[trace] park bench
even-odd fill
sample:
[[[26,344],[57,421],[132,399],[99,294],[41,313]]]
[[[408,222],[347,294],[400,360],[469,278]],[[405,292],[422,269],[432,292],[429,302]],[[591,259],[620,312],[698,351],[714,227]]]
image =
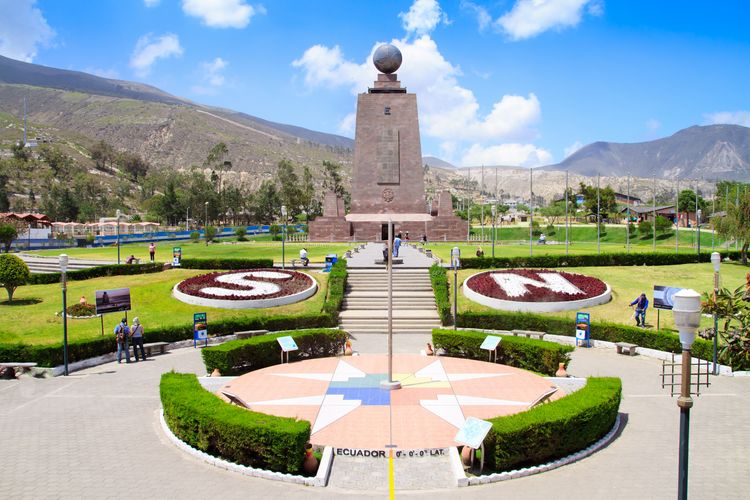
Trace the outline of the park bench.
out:
[[[168,343],[166,342],[155,342],[151,343],[144,343],[144,349],[148,357],[151,357],[154,351],[158,350],[160,354],[164,354],[166,350]]]
[[[9,368],[13,368],[15,377],[17,377],[23,374],[28,371],[32,368],[37,366],[37,362],[0,362],[0,367]]]
[[[269,330],[250,330],[248,331],[243,331],[235,332],[237,339],[244,339],[267,334]]]
[[[616,349],[618,354],[628,354],[633,357],[636,353],[636,350],[638,346],[634,344],[623,342],[617,342],[616,345]]]
[[[511,333],[515,336],[525,336],[528,338],[536,338],[542,341],[546,333],[544,332],[535,331],[527,330],[512,330]]]
[[[344,258],[348,259],[352,257],[352,252],[349,250],[348,249],[345,253]]]

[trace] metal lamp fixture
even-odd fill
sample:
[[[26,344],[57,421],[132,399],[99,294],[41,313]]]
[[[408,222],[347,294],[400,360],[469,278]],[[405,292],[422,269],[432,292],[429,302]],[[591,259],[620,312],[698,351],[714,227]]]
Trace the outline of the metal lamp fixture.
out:
[[[456,246],[451,249],[451,265],[454,271],[454,285],[453,290],[454,292],[453,309],[454,331],[457,327],[457,273],[460,266],[460,248]]]
[[[496,214],[497,208],[495,204],[493,203],[491,207],[492,223],[492,257],[494,260],[495,254],[495,224]]]
[[[680,409],[679,467],[678,472],[678,499],[687,500],[688,480],[689,423],[690,419],[690,409],[693,404],[690,387],[692,366],[691,359],[691,347],[695,339],[697,329],[700,323],[701,313],[701,295],[691,289],[683,289],[674,295],[673,302],[673,308],[674,320],[679,332],[680,341],[682,346],[681,363],[681,389],[677,404]]]
[[[69,260],[67,254],[61,254],[59,257],[59,262],[61,273],[62,299],[63,307],[62,315],[63,317],[63,347],[64,375],[68,376],[68,353],[67,330],[67,293],[66,274]],[[119,226],[119,219],[118,224]]]
[[[282,239],[282,269],[285,269],[285,240],[286,236],[287,214],[287,209],[286,205],[281,205],[281,213],[283,222]]]
[[[205,209],[204,224],[204,232],[205,244],[207,247],[208,243],[208,236],[207,232],[208,222],[208,208],[209,202],[205,200],[204,205]]]
[[[716,302],[719,289],[719,275],[721,260],[721,256],[719,252],[712,252],[711,257],[711,261],[714,271],[714,302]],[[717,361],[718,353],[718,317],[715,311],[713,316],[714,324],[713,349],[713,369],[712,373],[718,376],[718,365]]]
[[[120,253],[120,224],[121,212],[118,208],[116,211],[116,226],[117,242],[116,247],[117,245],[117,260],[118,266],[121,262]]]

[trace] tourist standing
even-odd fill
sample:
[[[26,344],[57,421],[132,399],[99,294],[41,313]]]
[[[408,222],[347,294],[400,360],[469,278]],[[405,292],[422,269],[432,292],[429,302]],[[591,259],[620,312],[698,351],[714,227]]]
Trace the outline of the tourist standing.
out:
[[[155,253],[156,247],[155,243],[151,242],[149,246],[149,249],[150,261],[153,262],[155,261]]]
[[[121,322],[115,327],[114,332],[117,344],[117,358],[118,364],[121,363],[122,353],[124,349],[126,359],[126,363],[130,363],[129,345],[130,333],[130,329],[127,323],[127,318],[122,318]]]
[[[645,293],[643,293],[631,303],[630,302],[630,306],[635,305],[635,319],[638,327],[646,327],[645,316],[649,303]]]
[[[393,244],[394,244],[393,256],[396,258],[399,256],[399,251],[401,243],[401,233],[399,233],[394,240]]]
[[[140,323],[138,317],[135,317],[131,329],[131,333],[133,348],[134,352],[135,362],[139,361],[138,349],[140,346],[141,356],[142,360],[146,361],[143,339],[143,327]]]

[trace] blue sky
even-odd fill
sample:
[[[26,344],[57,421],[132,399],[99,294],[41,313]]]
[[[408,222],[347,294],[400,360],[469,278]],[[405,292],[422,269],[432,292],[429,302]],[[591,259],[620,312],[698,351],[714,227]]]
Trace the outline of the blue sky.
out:
[[[559,162],[578,147],[595,141],[638,142],[666,136],[691,125],[732,122],[750,127],[750,106],[747,89],[750,81],[750,35],[744,24],[750,16],[750,3],[741,1],[533,0],[496,0],[328,1],[282,0],[257,3],[239,0],[0,0],[0,55],[55,67],[85,71],[112,78],[140,81],[197,102],[229,108],[270,120],[353,137],[355,99],[377,76],[369,57],[379,42],[395,43],[404,53],[404,63],[398,73],[403,85],[418,95],[423,154],[438,156],[459,165],[510,165],[533,166]]]

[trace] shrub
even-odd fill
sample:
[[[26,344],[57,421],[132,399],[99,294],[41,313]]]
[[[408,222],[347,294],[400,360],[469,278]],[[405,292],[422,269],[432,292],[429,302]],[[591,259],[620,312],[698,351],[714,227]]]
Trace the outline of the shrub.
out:
[[[655,229],[658,234],[663,234],[670,233],[673,227],[673,223],[665,217],[660,215],[656,217],[655,224]]]
[[[217,228],[213,226],[206,226],[204,229],[204,233],[206,241],[209,242],[213,241],[216,236],[217,232]]]
[[[200,238],[200,234],[198,231],[194,231],[192,232],[191,232],[189,237],[193,243],[198,243],[198,242]]]
[[[181,259],[181,268],[192,269],[227,270],[246,269],[265,268],[269,268],[273,267],[273,259],[237,259],[215,258],[207,259]]]
[[[653,233],[653,226],[650,221],[642,220],[638,225],[638,230],[642,238],[650,237]]]
[[[497,349],[497,358],[500,363],[518,368],[537,372],[553,376],[561,363],[568,364],[569,354],[575,348],[556,343],[506,335],[501,336],[502,340]],[[432,333],[433,343],[436,349],[443,349],[448,356],[466,358],[484,361],[487,357],[487,351],[480,349],[480,346],[488,334],[480,331],[464,330],[448,330],[434,329]]]
[[[96,315],[96,305],[87,303],[84,304],[80,303],[76,303],[72,305],[67,307],[66,311],[69,316],[78,317],[88,317]]]
[[[548,236],[552,236],[556,234],[556,227],[552,224],[548,224],[546,227],[546,232]]]
[[[621,380],[616,378],[589,378],[585,387],[570,395],[524,412],[508,416],[491,419],[492,428],[485,441],[486,458],[485,463],[489,468],[498,471],[510,470],[545,463],[565,456],[588,447],[609,432],[615,423],[621,398]]]
[[[447,272],[445,268],[436,263],[431,266],[429,270],[431,282],[439,315],[443,325],[449,325],[453,324],[450,299],[449,294],[449,287],[447,279]]]
[[[119,265],[114,264],[110,265],[99,266],[91,268],[72,271],[67,272],[67,279],[73,281],[79,281],[106,276],[131,275],[160,272],[164,270],[163,265],[158,263],[145,263],[143,264]],[[61,278],[61,273],[49,273],[45,274],[32,274],[29,280],[29,284],[50,284],[60,282]]]
[[[218,369],[223,375],[235,375],[277,364],[280,360],[280,348],[276,338],[283,336],[291,335],[300,349],[289,353],[289,361],[335,356],[340,353],[347,338],[347,333],[337,329],[310,329],[282,332],[227,342],[220,345],[206,348],[202,350],[202,356],[208,372]]]
[[[255,412],[229,404],[202,388],[195,375],[170,372],[162,375],[160,386],[160,395],[166,421],[173,433],[186,443],[211,455],[221,457],[233,462],[248,466],[286,473],[297,473],[300,469],[304,455],[305,445],[310,436],[310,422],[274,416]]]
[[[18,234],[17,230],[15,226],[11,224],[2,223],[0,226],[0,242],[4,247],[6,253],[10,251],[11,243],[12,245],[13,240],[17,238]]]
[[[29,269],[26,263],[17,256],[8,254],[0,255],[0,284],[6,289],[8,296],[8,301],[12,302],[14,292],[20,286],[25,284],[29,281],[30,275]]]
[[[323,313],[330,315],[338,321],[338,314],[341,308],[345,292],[348,274],[346,266],[346,261],[342,260],[333,265],[329,274],[328,283],[328,294],[322,309]]]
[[[235,229],[235,234],[237,238],[237,241],[247,241],[247,240],[246,236],[247,232],[245,227],[239,227]]]

